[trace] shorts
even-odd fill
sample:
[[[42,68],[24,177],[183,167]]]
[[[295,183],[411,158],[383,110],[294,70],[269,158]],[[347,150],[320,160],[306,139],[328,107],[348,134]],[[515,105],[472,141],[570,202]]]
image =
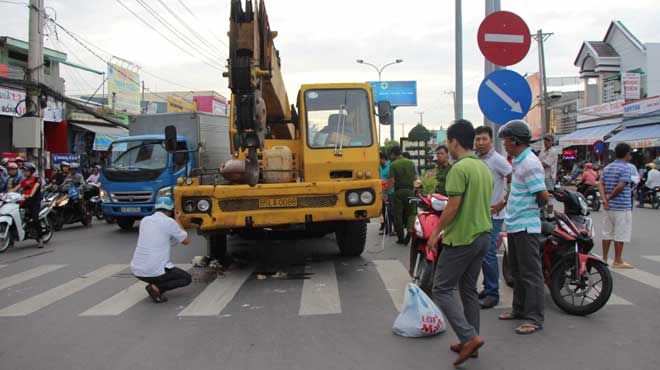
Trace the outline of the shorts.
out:
[[[605,210],[603,221],[603,240],[613,240],[617,242],[630,242],[632,229],[632,210]]]

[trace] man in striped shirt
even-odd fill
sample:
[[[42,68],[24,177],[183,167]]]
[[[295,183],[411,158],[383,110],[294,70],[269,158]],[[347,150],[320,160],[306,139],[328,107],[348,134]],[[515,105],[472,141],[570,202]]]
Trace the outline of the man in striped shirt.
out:
[[[546,205],[550,196],[545,186],[545,174],[542,164],[530,148],[531,132],[525,121],[515,120],[508,123],[500,129],[498,135],[503,141],[505,149],[513,158],[513,175],[505,213],[505,223],[508,236],[508,255],[514,280],[513,311],[499,316],[501,320],[523,319],[527,321],[514,330],[519,334],[530,334],[542,329],[544,322],[544,285],[540,247],[540,237],[541,229],[540,208]]]

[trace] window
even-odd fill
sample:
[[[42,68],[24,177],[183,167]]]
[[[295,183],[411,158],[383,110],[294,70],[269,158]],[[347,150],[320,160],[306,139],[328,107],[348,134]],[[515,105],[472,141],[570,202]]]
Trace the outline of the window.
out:
[[[173,154],[174,170],[174,174],[186,166],[189,160],[189,153],[187,152],[188,148],[186,143],[182,141],[178,141],[176,148],[177,152]]]
[[[305,107],[307,126],[307,141],[310,148],[367,147],[373,145],[373,136],[370,106],[367,91],[360,89],[332,89],[322,90],[309,90],[305,92]]]

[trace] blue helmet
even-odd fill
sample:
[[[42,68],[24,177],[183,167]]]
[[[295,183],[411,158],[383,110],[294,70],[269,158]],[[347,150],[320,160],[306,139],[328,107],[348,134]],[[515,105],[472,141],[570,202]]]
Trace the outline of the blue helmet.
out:
[[[174,203],[172,199],[168,197],[162,197],[158,198],[155,204],[154,210],[163,210],[171,212],[174,208]]]

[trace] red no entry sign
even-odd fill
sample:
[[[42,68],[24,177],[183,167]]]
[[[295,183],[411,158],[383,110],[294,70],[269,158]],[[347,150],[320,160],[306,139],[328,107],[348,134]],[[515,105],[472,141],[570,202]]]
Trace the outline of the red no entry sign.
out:
[[[505,11],[498,11],[487,16],[481,24],[478,31],[478,45],[483,55],[491,62],[497,65],[504,66],[509,66],[518,63],[525,57],[529,50],[531,39],[529,29],[524,20],[514,13]]]

